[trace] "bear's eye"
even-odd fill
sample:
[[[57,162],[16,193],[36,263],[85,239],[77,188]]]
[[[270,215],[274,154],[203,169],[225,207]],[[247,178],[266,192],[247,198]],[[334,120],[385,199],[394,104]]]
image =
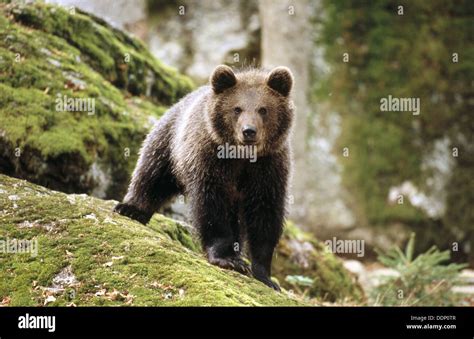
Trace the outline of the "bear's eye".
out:
[[[234,113],[236,114],[240,114],[242,111],[243,110],[239,107],[235,107],[234,109]]]
[[[267,109],[265,107],[261,107],[260,109],[259,107],[258,113],[262,115],[268,114],[267,113]]]

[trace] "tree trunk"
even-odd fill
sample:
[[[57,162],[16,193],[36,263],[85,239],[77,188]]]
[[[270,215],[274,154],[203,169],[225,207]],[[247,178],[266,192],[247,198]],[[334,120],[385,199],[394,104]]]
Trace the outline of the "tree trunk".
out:
[[[308,132],[308,126],[307,122],[309,110],[308,99],[310,61],[312,41],[310,25],[310,5],[308,0],[301,0],[297,2],[285,0],[261,0],[259,6],[262,29],[262,66],[270,68],[281,65],[289,67],[293,73],[295,80],[295,84],[292,93],[296,108],[296,117],[293,125],[292,144],[294,164],[293,173],[290,189],[290,213],[294,219],[303,219],[308,207],[305,197],[305,193],[308,189],[307,184],[311,177],[311,172],[307,165],[306,157],[306,143]]]

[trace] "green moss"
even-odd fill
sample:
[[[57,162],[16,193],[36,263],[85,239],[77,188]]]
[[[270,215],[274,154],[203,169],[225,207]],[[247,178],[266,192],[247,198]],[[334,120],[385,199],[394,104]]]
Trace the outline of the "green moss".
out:
[[[53,279],[65,268],[70,266],[76,280],[71,286],[63,286],[64,290],[53,293],[56,300],[46,305],[66,305],[72,302],[78,306],[95,305],[241,305],[302,305],[302,302],[284,293],[278,293],[253,279],[231,271],[221,269],[209,264],[194,243],[189,232],[179,223],[159,215],[155,216],[148,227],[111,212],[114,201],[105,201],[82,195],[66,195],[23,181],[0,175],[0,239],[38,239],[38,252],[36,258],[30,254],[0,253],[0,299],[9,298],[12,306],[43,305],[49,293],[47,288],[54,286]],[[18,200],[11,200],[13,195]]]
[[[149,117],[159,118],[166,110],[165,106],[175,102],[192,88],[190,80],[162,64],[151,56],[142,43],[94,18],[79,12],[72,14],[63,8],[41,4],[28,5],[0,4],[0,39],[0,115],[2,122],[0,129],[1,156],[6,160],[0,163],[0,172],[23,178],[61,191],[93,193],[118,199],[123,196],[141,144],[152,123]],[[65,98],[73,99],[79,98],[95,101],[93,114],[83,110],[74,112],[66,111],[57,105]],[[96,175],[115,178],[104,189],[104,181]],[[125,52],[131,57],[128,63],[124,61]],[[106,192],[94,192],[98,187]]]
[[[81,56],[88,65],[101,74],[104,78],[120,88],[128,90],[132,95],[147,95],[157,102],[163,104],[168,105],[174,102],[192,89],[193,85],[189,78],[182,76],[175,70],[162,64],[151,55],[142,42],[133,38],[122,32],[111,27],[101,20],[78,10],[74,13],[60,7],[41,4],[17,6],[8,9],[13,16],[15,21],[65,39],[68,43],[81,51]]]
[[[360,302],[365,299],[364,293],[360,285],[356,282],[354,277],[343,267],[342,262],[331,253],[327,251],[324,245],[308,233],[302,231],[291,222],[287,222],[282,238],[277,246],[272,269],[273,273],[284,288],[291,289],[295,288],[285,278],[292,275],[298,275],[310,278],[313,282],[311,287],[308,290],[308,295],[319,300],[333,301],[355,301]]]
[[[0,253],[0,299],[10,298],[10,305],[42,305],[50,293],[57,299],[47,305],[66,305],[72,302],[78,306],[93,305],[302,305],[306,302],[362,300],[363,294],[359,287],[334,255],[325,251],[323,245],[308,234],[289,223],[275,254],[273,272],[282,286],[291,290],[292,286],[284,280],[287,275],[302,275],[310,277],[315,281],[308,296],[316,299],[303,301],[301,297],[285,290],[279,294],[252,278],[210,265],[201,252],[199,243],[187,226],[158,214],[145,226],[112,212],[115,201],[106,201],[83,195],[68,195],[50,190],[24,181],[0,175],[0,240],[13,239],[38,240],[37,257],[27,253]],[[53,293],[47,288],[55,287],[53,279],[66,267],[70,267],[76,280],[70,285],[58,286],[64,289]],[[310,243],[312,248],[307,258],[308,266],[304,267],[296,259],[293,242]]]
[[[192,230],[187,228],[182,224],[178,222],[160,215],[158,215],[153,221],[149,223],[149,226],[169,236],[170,239],[178,242],[185,247],[195,252],[200,252],[200,247],[196,239],[196,235],[192,234]]]

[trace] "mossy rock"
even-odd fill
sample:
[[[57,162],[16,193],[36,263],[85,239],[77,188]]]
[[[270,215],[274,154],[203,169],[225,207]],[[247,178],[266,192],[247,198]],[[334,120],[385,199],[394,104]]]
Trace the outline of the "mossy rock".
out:
[[[141,42],[109,26],[102,21],[80,11],[70,12],[60,7],[38,3],[25,5],[15,4],[0,4],[0,141],[0,172],[69,193],[86,193],[100,197],[120,199],[123,195],[135,163],[140,145],[150,127],[163,113],[168,106],[193,89],[191,81],[155,59]],[[93,111],[76,110],[68,111],[59,105],[65,98],[70,100],[83,99],[95,101]]]
[[[186,227],[175,221],[157,214],[147,226],[112,212],[115,201],[106,201],[84,195],[66,194],[50,190],[22,180],[0,175],[0,303],[12,306],[116,305],[151,306],[218,305],[269,305],[305,305],[302,300],[285,292],[279,293],[252,278],[208,264]],[[2,249],[7,240],[11,243],[14,239],[37,241],[37,255],[30,253],[6,253]]]
[[[318,242],[289,224],[275,256],[273,270],[283,287],[291,288],[284,279],[287,274],[301,274],[310,277],[316,281],[310,292],[313,299],[309,299],[285,289],[279,293],[254,279],[229,270],[225,270],[209,264],[201,251],[200,246],[190,227],[156,213],[147,227],[111,211],[116,201],[98,199],[82,194],[64,194],[18,179],[0,175],[0,276],[0,302],[9,306],[118,305],[268,305],[303,305],[318,304],[326,300],[347,300],[356,301],[361,299],[360,287],[353,282],[349,274],[332,254],[325,252]],[[293,263],[294,256],[289,251],[288,241],[310,241],[315,247],[310,260],[311,266],[304,269]],[[33,241],[29,251],[22,253],[9,253],[4,246],[17,240]]]
[[[361,302],[365,300],[365,296],[362,288],[357,281],[355,276],[348,272],[343,266],[341,260],[328,251],[325,245],[319,241],[315,239],[312,235],[301,230],[291,222],[287,222],[283,235],[277,247],[272,270],[282,286],[290,290],[295,288],[306,289],[310,297],[316,297],[320,300],[332,302]],[[287,280],[287,276],[300,276],[306,278],[311,282],[311,286],[295,286]]]

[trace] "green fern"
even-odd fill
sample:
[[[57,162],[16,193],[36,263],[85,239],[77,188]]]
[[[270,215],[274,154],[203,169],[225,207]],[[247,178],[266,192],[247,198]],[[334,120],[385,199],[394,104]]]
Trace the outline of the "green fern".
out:
[[[445,264],[450,258],[449,251],[440,251],[434,246],[424,253],[414,257],[415,239],[415,234],[412,233],[406,247],[404,253],[400,248],[396,247],[385,254],[378,252],[378,260],[384,265],[397,271],[400,275],[387,277],[382,283],[372,290],[371,295],[372,299],[376,304],[387,305],[412,306],[442,306],[453,305],[457,303],[457,297],[451,290],[452,286],[459,281],[459,271],[468,265],[462,264]]]

